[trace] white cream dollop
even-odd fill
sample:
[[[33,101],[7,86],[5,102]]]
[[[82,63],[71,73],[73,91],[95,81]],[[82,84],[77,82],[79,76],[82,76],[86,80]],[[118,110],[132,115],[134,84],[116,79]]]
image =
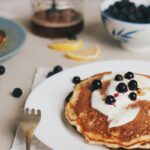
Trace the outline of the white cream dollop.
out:
[[[100,92],[99,91],[95,91],[92,93],[91,104],[93,108],[99,111],[105,115],[108,116],[109,126],[109,128],[120,126],[128,123],[134,120],[141,109],[138,107],[135,108],[127,107],[131,104],[135,103],[135,101],[130,100],[129,95],[132,91],[128,90],[128,92],[124,93],[119,93],[118,97],[115,97],[116,100],[115,105],[109,105],[105,103],[105,100],[104,100],[107,95],[113,95],[117,93],[116,88],[119,83],[120,82],[122,82],[124,82],[127,86],[130,80],[124,78],[122,81],[120,81],[119,82],[114,80],[116,74],[112,73],[113,74],[105,75],[104,75],[102,79],[101,78],[102,83],[109,80],[110,82],[110,84],[107,89],[105,95],[100,94]],[[142,91],[144,94],[136,97],[139,100],[145,100],[150,101],[150,80],[148,77],[140,75],[135,74],[134,81],[135,79],[138,83],[138,87],[143,90]],[[124,73],[120,73],[118,74],[122,74],[123,77],[124,75]]]

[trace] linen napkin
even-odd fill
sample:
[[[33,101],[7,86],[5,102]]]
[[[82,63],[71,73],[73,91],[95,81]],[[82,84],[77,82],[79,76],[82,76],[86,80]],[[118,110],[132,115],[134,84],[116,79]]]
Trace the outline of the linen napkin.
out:
[[[26,146],[25,143],[25,139],[23,135],[23,132],[20,126],[18,126],[14,140],[12,145],[11,150],[25,150]],[[32,88],[33,89],[39,84],[45,80],[48,73],[51,69],[52,68],[41,67],[39,68],[38,68],[36,73],[34,79],[33,83]],[[31,149],[34,150],[53,150],[49,148],[43,144],[35,137],[33,137],[33,139]]]

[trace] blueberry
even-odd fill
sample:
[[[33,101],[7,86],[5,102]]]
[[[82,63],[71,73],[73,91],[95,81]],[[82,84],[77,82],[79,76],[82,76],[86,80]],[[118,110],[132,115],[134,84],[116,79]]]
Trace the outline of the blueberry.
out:
[[[115,76],[115,81],[122,81],[123,80],[123,76],[119,74]]]
[[[134,78],[134,74],[132,72],[128,72],[125,74],[125,78],[130,80],[130,79]]]
[[[114,7],[120,9],[121,9],[123,5],[122,6],[122,2],[115,2]]]
[[[20,88],[15,88],[12,93],[12,97],[13,96],[17,98],[21,96],[23,92],[22,91]]]
[[[143,11],[147,8],[143,5],[141,5],[137,8],[141,11]]]
[[[137,90],[138,89],[138,85],[137,81],[133,80],[131,80],[128,84],[129,89],[132,90]]]
[[[137,20],[140,21],[142,20],[143,16],[143,14],[138,11],[136,13]]]
[[[54,67],[53,72],[56,73],[63,71],[63,67],[59,65],[58,65]]]
[[[125,4],[129,3],[129,0],[122,0],[122,3]]]
[[[118,8],[116,8],[114,7],[111,13],[113,17],[118,18],[119,14],[119,12]]]
[[[148,18],[147,19],[147,23],[150,23],[150,17]]]
[[[149,13],[150,16],[150,6],[148,6],[147,8],[147,12]]]
[[[120,93],[125,93],[129,90],[128,89],[125,83],[119,83],[117,87],[116,86],[116,90]]]
[[[71,91],[67,96],[65,100],[67,101],[65,102],[69,102],[69,101],[73,94],[73,91]]]
[[[5,72],[5,67],[4,66],[0,66],[0,75],[3,75]]]
[[[128,16],[128,21],[132,22],[136,22],[137,21],[137,17],[133,14]]]
[[[50,71],[50,73],[49,71],[46,77],[47,77],[47,78],[55,74],[53,73],[55,72]]]
[[[128,10],[126,8],[122,8],[124,9],[121,9],[121,14],[125,15],[128,14]]]
[[[116,102],[115,98],[113,96],[109,95],[108,95],[105,100],[105,103],[110,105]]]
[[[102,88],[102,82],[99,80],[94,80],[92,83],[92,91],[97,90]]]
[[[133,92],[129,94],[129,98],[133,101],[135,101],[137,98],[137,94],[134,92]]]
[[[112,6],[114,5],[110,5],[108,9],[107,9],[109,13],[112,13],[114,7]]]
[[[72,82],[75,84],[77,84],[81,82],[81,80],[79,76],[75,76],[75,78],[74,76]]]

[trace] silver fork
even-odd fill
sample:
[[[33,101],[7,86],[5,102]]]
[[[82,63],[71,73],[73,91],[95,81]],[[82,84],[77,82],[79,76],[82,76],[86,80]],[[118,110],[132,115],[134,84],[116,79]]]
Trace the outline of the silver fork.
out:
[[[30,150],[32,140],[34,132],[37,126],[40,121],[41,117],[41,111],[39,110],[31,109],[31,110],[27,108],[23,110],[21,114],[20,124],[24,132],[24,134],[26,141],[26,150]]]

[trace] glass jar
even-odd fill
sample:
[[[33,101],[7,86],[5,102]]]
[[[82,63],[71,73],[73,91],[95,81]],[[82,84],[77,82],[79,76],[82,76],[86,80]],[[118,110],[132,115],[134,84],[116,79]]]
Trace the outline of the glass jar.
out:
[[[67,37],[71,35],[75,35],[82,31],[84,25],[83,16],[82,10],[83,0],[32,0],[33,16],[32,14],[31,23],[31,28],[34,33],[41,36],[53,38],[58,38]]]

